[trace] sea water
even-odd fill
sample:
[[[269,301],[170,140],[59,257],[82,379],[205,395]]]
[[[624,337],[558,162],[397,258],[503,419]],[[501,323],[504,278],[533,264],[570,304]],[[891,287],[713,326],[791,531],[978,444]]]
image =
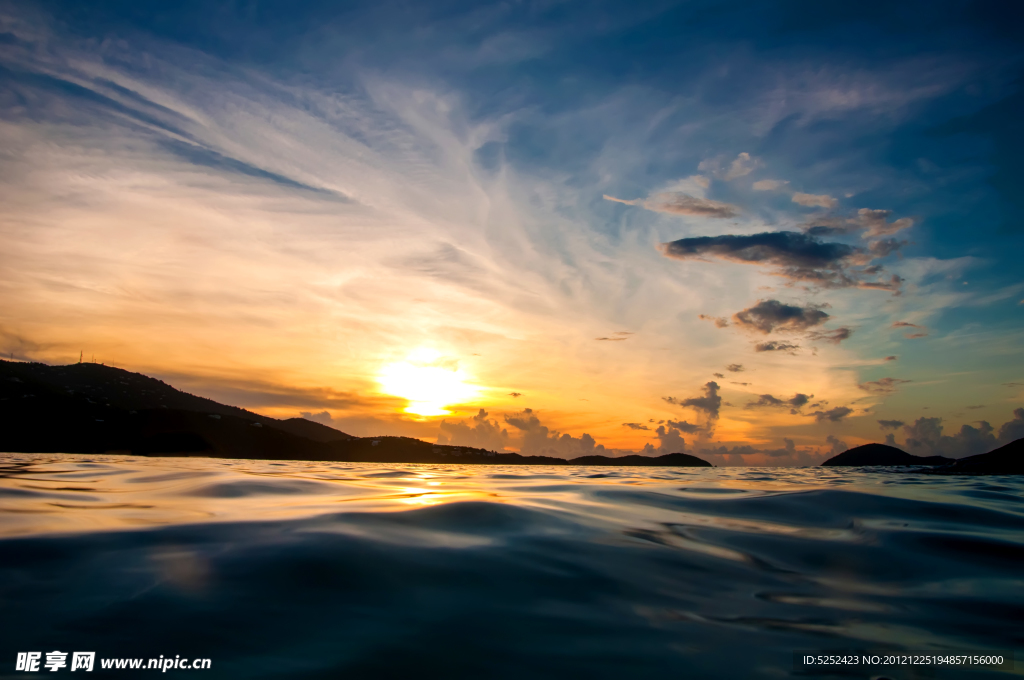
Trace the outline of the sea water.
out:
[[[210,669],[166,670],[172,676],[202,678],[767,678],[796,677],[986,678],[1022,674],[1023,662],[1012,671],[928,666],[799,668],[793,653],[832,650],[947,652],[1020,649],[1024,636],[1024,481],[1017,477],[942,477],[885,469],[799,468],[619,468],[370,464],[82,455],[0,455],[0,677],[30,677],[15,668],[18,653],[94,651],[97,661],[90,677],[155,677],[161,670],[103,670],[99,660],[117,658],[210,659]],[[44,675],[86,674],[66,666]]]

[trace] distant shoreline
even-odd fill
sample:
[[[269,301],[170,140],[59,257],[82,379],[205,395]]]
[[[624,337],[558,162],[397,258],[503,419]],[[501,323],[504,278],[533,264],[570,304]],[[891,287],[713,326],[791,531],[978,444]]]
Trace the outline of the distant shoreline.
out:
[[[409,437],[356,437],[327,426],[300,418],[279,420],[182,392],[156,379],[144,375],[98,364],[47,365],[0,360],[0,452],[135,455],[154,457],[200,457],[249,460],[289,460],[422,464],[546,465],[613,466],[713,467],[710,463],[690,454],[674,453],[653,457],[634,454],[617,458],[597,455],[582,456],[571,460],[546,456],[523,456],[517,453],[500,453],[472,447],[433,444]]]
[[[0,360],[0,452],[135,455],[154,457],[202,457],[245,460],[293,460],[412,464],[454,464],[625,467],[714,467],[711,463],[691,454],[676,452],[655,457],[636,454],[618,457],[590,455],[570,459],[503,453],[472,447],[434,444],[405,436],[357,437],[303,418],[279,420],[183,392],[159,380],[140,374],[98,364],[49,365]],[[827,466],[934,466],[924,474],[955,475],[1024,474],[1024,438],[990,452],[962,459],[922,458],[879,443],[854,448],[823,463]]]

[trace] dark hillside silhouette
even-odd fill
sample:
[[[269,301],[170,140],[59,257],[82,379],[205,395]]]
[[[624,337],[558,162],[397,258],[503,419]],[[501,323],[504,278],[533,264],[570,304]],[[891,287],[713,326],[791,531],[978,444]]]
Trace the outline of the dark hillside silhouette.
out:
[[[990,452],[958,459],[951,465],[935,469],[931,472],[938,474],[995,475],[1004,474],[1024,474],[1024,439],[1019,439]]]
[[[850,449],[823,462],[821,466],[899,466],[922,465],[946,465],[954,462],[954,459],[938,456],[923,457],[911,455],[897,448],[885,444],[871,443]]]

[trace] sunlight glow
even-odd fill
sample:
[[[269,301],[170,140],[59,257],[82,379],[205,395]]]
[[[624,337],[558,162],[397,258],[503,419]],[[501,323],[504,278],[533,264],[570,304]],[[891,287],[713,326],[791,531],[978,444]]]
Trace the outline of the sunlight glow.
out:
[[[480,389],[465,382],[466,376],[453,361],[445,358],[435,350],[421,348],[409,355],[405,361],[385,365],[377,378],[385,393],[407,399],[409,403],[404,410],[408,413],[423,416],[448,415],[452,412],[445,407],[476,396]]]

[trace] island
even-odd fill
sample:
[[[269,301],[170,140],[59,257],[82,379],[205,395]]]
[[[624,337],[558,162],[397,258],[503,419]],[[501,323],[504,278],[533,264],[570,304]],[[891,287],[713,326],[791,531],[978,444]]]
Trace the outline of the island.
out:
[[[938,456],[921,457],[912,455],[892,446],[876,443],[871,443],[852,448],[821,463],[822,466],[939,466],[954,463],[955,459]]]
[[[990,452],[967,457],[956,460],[950,465],[927,471],[931,474],[956,475],[1004,475],[1011,474],[1015,475],[1024,474],[1024,439],[1018,439]]]
[[[826,460],[821,466],[862,466],[923,467],[928,469],[914,469],[916,473],[939,475],[989,475],[1024,474],[1024,439],[1019,439],[990,452],[957,459],[940,456],[921,457],[912,455],[892,446],[875,443],[859,446]]]

